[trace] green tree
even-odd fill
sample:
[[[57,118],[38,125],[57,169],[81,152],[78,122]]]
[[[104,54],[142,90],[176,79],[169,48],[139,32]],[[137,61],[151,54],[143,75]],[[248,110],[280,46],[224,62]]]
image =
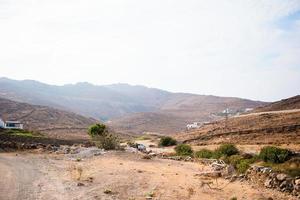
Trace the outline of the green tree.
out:
[[[96,136],[102,136],[108,133],[108,129],[107,131],[106,125],[102,124],[101,124],[97,123],[99,124],[95,124],[89,127],[88,132],[88,133],[93,139]]]
[[[110,134],[107,128],[104,124],[97,124],[90,126],[88,130],[88,134],[89,134],[96,145],[98,147],[106,150],[110,150],[119,148],[119,141],[117,137],[112,134]]]

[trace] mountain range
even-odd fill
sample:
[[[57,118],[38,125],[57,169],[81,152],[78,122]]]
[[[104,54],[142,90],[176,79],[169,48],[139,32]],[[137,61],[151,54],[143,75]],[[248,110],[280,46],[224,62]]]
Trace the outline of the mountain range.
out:
[[[75,113],[100,120],[105,121],[115,129],[120,132],[133,133],[152,132],[167,133],[172,133],[180,131],[184,129],[186,124],[194,121],[201,122],[214,120],[220,118],[219,113],[228,108],[234,112],[242,111],[247,108],[253,108],[265,105],[265,102],[255,101],[245,99],[230,97],[220,97],[208,95],[202,95],[183,93],[174,93],[158,89],[141,86],[134,86],[127,84],[116,84],[99,86],[84,82],[59,86],[46,84],[31,80],[25,80],[21,81],[4,78],[0,78],[0,97],[19,102],[50,107]]]

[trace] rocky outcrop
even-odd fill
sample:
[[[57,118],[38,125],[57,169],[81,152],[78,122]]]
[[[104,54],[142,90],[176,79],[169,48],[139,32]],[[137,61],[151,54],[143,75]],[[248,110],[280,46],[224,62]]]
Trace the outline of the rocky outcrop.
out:
[[[275,189],[279,191],[284,192],[291,194],[295,196],[299,196],[300,198],[300,177],[294,177],[296,178],[291,177],[286,174],[275,172],[270,168],[261,166],[252,166],[252,167],[248,169],[245,175],[247,180],[251,181],[251,182],[265,186],[267,188]]]

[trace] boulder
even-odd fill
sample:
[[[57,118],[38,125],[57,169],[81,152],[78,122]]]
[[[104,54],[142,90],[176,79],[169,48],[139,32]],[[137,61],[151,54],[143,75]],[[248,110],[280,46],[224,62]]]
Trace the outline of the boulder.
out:
[[[276,176],[277,180],[282,181],[284,181],[288,176],[286,174],[280,173],[282,174],[279,174]]]
[[[295,181],[295,185],[300,186],[300,179],[296,179]]]
[[[272,184],[272,179],[268,178],[270,179],[268,179],[264,182],[264,186],[268,188],[272,188],[273,187]]]

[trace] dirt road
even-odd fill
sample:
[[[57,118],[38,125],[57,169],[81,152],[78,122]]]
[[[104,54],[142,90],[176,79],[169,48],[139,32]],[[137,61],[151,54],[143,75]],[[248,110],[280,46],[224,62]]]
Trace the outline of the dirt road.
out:
[[[270,197],[281,200],[288,199],[292,200],[296,199],[274,191],[251,185],[245,182],[236,182],[230,183],[222,179],[204,179],[196,175],[203,171],[207,170],[205,166],[195,163],[156,159],[146,160],[141,158],[141,155],[123,152],[111,152],[93,158],[85,159],[79,162],[68,159],[65,155],[33,154],[28,153],[18,155],[10,153],[0,153],[0,200],[7,200],[83,200],[114,200],[118,199],[123,200],[144,200],[148,196],[153,196],[152,199],[169,200],[179,199],[180,200],[228,200],[233,197],[240,199],[262,200]],[[209,186],[205,184],[211,182]]]

